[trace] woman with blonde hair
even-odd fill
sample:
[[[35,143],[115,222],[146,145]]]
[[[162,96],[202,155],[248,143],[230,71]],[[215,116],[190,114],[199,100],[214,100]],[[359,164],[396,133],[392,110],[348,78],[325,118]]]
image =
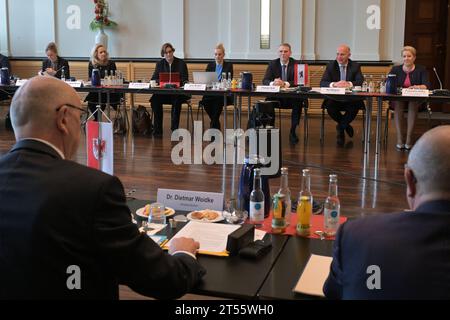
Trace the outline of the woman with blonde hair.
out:
[[[401,50],[403,64],[392,68],[390,74],[397,74],[397,86],[399,87],[415,89],[429,89],[431,86],[428,76],[428,72],[424,66],[415,64],[416,56],[416,49],[411,46],[406,46]],[[412,136],[419,108],[424,105],[413,101],[393,101],[391,106],[394,110],[395,123],[397,134],[397,141],[396,148],[399,150],[411,150],[413,143]],[[403,124],[404,110],[408,110],[406,140],[402,140],[404,136],[402,131]]]
[[[114,61],[110,60],[109,55],[106,48],[101,44],[97,44],[92,51],[90,60],[88,68],[88,77],[91,81],[93,69],[99,70],[100,76],[102,80],[106,76],[111,76],[116,75],[116,65]],[[88,102],[88,107],[92,114],[94,113],[99,102],[97,93],[89,93],[85,100]],[[113,108],[116,109],[123,95],[116,93],[112,93],[110,96],[110,103]],[[106,106],[107,96],[106,94],[101,94],[101,109],[104,110]],[[97,121],[99,115],[96,113],[94,117]]]
[[[214,55],[216,60],[209,63],[206,68],[206,72],[216,72],[218,81],[222,81],[222,74],[229,75],[233,79],[233,67],[232,63],[224,60],[225,54],[225,49],[222,43],[219,43],[215,48]],[[210,128],[220,129],[220,116],[222,112],[223,108],[224,100],[222,97],[212,96],[204,96],[200,102],[204,107],[205,110],[210,118]],[[227,105],[233,104],[232,98],[228,96],[227,101]]]
[[[47,58],[42,62],[42,66],[41,70],[42,74],[46,74],[55,77],[59,79],[63,78],[68,79],[70,78],[70,70],[68,62],[64,59],[59,56],[57,47],[54,42],[50,42],[46,47],[45,51]]]

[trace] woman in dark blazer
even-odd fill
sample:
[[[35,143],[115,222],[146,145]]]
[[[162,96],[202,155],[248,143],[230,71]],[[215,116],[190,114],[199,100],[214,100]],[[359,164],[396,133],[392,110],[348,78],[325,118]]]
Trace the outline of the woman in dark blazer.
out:
[[[389,73],[397,75],[397,86],[405,88],[418,89],[430,89],[431,85],[428,77],[428,73],[425,67],[420,65],[415,65],[416,55],[416,48],[409,46],[405,46],[402,51],[403,64],[399,66],[394,66]],[[397,133],[397,141],[396,148],[400,150],[402,149],[411,150],[413,143],[412,136],[420,103],[409,101],[395,101],[391,104],[395,112],[395,122]],[[403,114],[405,109],[408,109],[407,128],[406,141],[402,139],[404,135],[402,131],[403,119]]]
[[[65,79],[70,79],[70,70],[68,62],[64,59],[58,56],[58,51],[57,47],[55,43],[51,42],[47,46],[45,51],[48,59],[43,60],[41,70],[42,74],[46,74],[61,79],[63,75]]]
[[[88,77],[90,81],[91,79],[93,70],[98,69],[102,80],[106,76],[111,76],[116,75],[116,70],[117,70],[115,62],[109,59],[109,55],[106,48],[101,44],[97,44],[94,48],[91,57],[88,68]],[[88,107],[91,113],[94,113],[96,109],[96,107],[99,103],[98,98],[98,93],[89,93],[85,99],[88,103]],[[120,100],[124,95],[116,93],[110,93],[110,104],[115,110],[120,102]],[[107,98],[107,94],[101,94],[101,109],[104,110],[106,106]],[[98,113],[95,113],[95,120],[98,121],[99,116]]]
[[[208,64],[206,68],[206,72],[216,72],[218,81],[222,81],[222,74],[226,73],[225,74],[233,79],[233,64],[224,60],[225,54],[225,50],[224,46],[220,42],[215,48],[215,61]],[[220,116],[222,112],[223,108],[224,100],[222,97],[204,96],[200,103],[203,105],[205,110],[210,118],[210,128],[219,129],[220,131]],[[227,105],[233,104],[233,102],[231,97],[227,97]]]

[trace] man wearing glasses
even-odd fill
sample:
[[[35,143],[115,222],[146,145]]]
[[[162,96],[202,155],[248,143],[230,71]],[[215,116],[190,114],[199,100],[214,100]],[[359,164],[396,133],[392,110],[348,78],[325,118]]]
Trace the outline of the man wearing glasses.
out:
[[[417,142],[410,153],[404,172],[406,184],[406,196],[411,211],[363,218],[347,222],[340,227],[334,244],[333,259],[330,273],[324,287],[324,293],[328,298],[337,299],[450,299],[450,149],[444,146],[450,145],[450,126],[441,126],[427,132]]]
[[[185,95],[178,95],[174,94],[170,95],[166,94],[154,94],[150,100],[155,117],[153,135],[156,137],[161,137],[163,132],[163,104],[169,104],[172,106],[171,115],[171,131],[178,129],[180,120],[181,107],[183,103],[190,99],[190,97]],[[151,79],[161,83],[160,73],[167,73],[175,78],[179,76],[180,81],[179,85],[182,86],[188,82],[188,69],[186,63],[181,59],[174,56],[175,48],[169,43],[164,43],[161,49],[161,57],[163,57],[156,65],[156,67]]]
[[[57,79],[49,77],[37,77],[30,80],[16,92],[11,105],[11,117],[17,144],[0,161],[0,299],[118,299],[118,284],[124,284],[142,294],[158,298],[175,298],[184,294],[196,284],[205,272],[194,257],[199,244],[190,239],[181,239],[171,247],[168,254],[146,235],[139,232],[137,226],[132,223],[130,212],[126,204],[123,187],[119,179],[71,161],[78,149],[80,141],[80,117],[82,110],[80,100],[73,88]],[[79,287],[70,286],[72,270],[79,270]]]

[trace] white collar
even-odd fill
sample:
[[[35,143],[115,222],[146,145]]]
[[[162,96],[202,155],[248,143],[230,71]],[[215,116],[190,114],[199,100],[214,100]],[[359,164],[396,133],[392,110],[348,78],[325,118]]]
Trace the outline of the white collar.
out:
[[[61,150],[57,147],[51,143],[47,141],[37,138],[26,138],[21,140],[32,140],[40,142],[45,144],[52,148],[60,155],[62,159],[65,159],[65,157]]]
[[[288,59],[287,63],[283,64],[283,63],[280,58],[280,63],[282,67],[284,65],[288,66],[289,65],[289,61]]]

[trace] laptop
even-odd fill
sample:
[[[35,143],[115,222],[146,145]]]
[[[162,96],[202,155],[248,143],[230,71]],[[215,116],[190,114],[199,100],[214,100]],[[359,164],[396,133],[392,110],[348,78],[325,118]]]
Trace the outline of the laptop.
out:
[[[167,86],[178,88],[180,87],[181,80],[180,79],[180,73],[178,72],[161,72],[160,71],[159,76],[160,87],[163,88]]]
[[[205,84],[208,86],[212,86],[213,83],[218,81],[217,73],[215,72],[195,72],[194,70],[193,75],[194,83],[197,84]]]

